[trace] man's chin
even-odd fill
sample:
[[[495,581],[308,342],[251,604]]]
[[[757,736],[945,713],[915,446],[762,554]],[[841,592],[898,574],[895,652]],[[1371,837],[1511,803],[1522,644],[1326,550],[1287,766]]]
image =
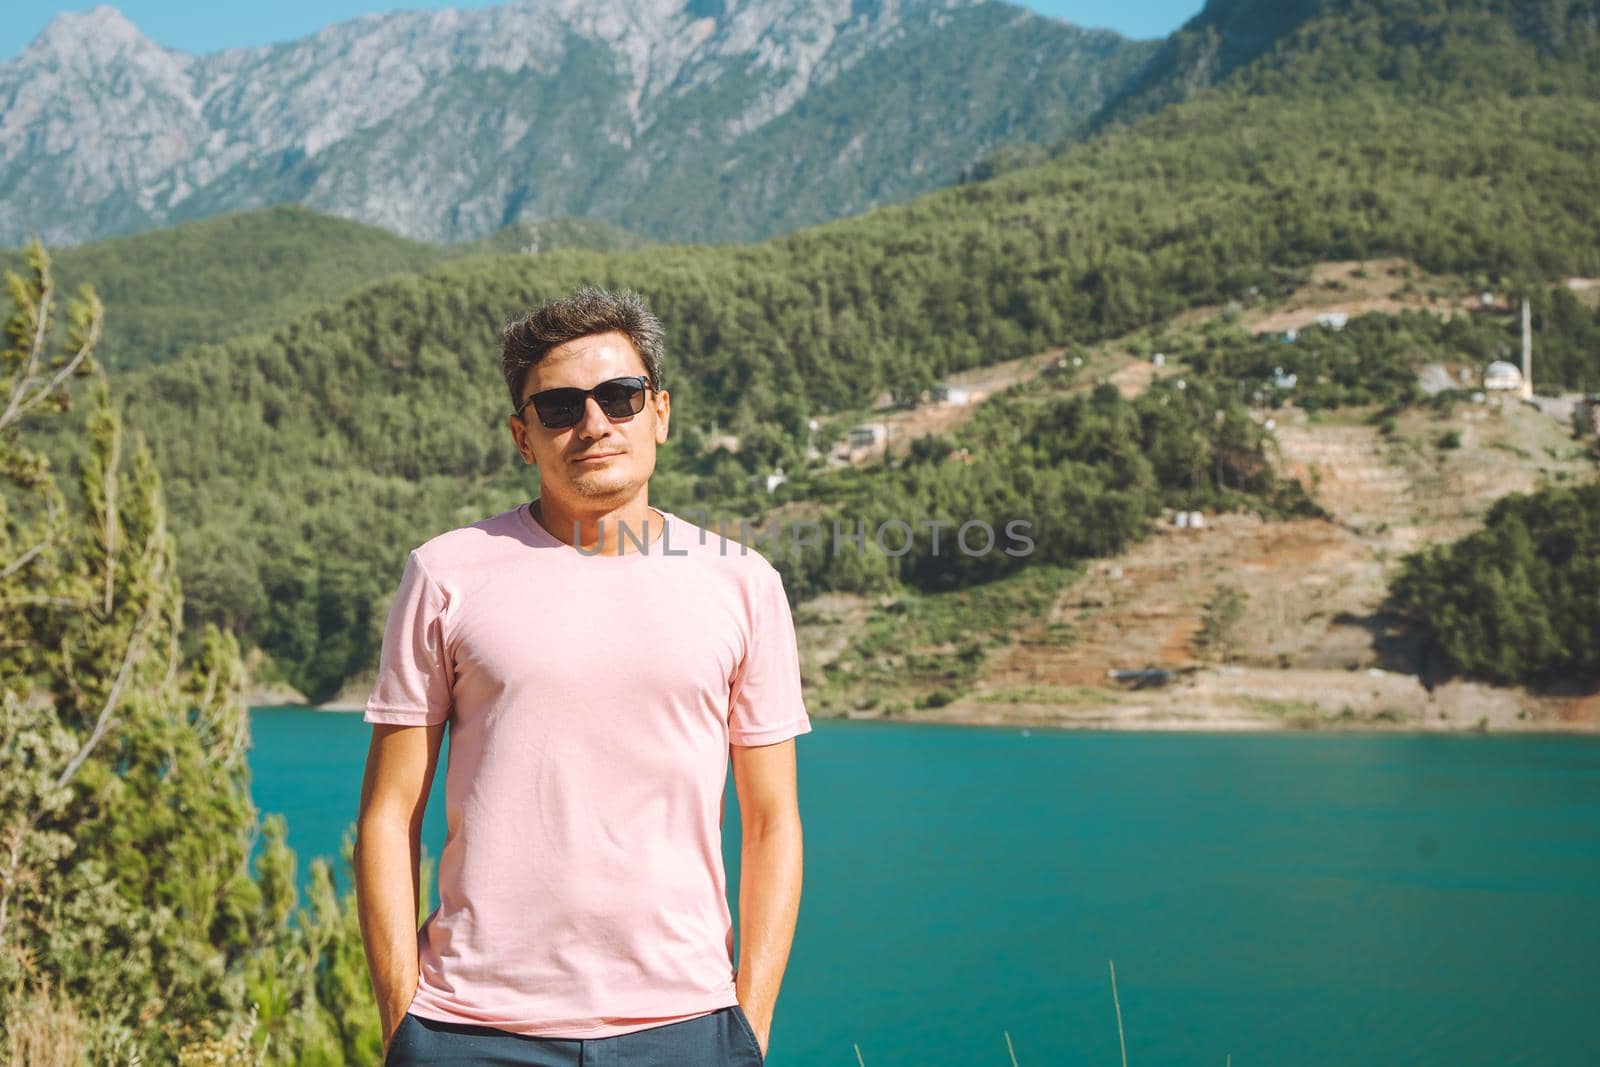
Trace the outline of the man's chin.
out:
[[[599,498],[631,495],[635,485],[625,472],[600,469],[585,471],[581,469],[575,472],[569,484],[575,493],[586,498]]]

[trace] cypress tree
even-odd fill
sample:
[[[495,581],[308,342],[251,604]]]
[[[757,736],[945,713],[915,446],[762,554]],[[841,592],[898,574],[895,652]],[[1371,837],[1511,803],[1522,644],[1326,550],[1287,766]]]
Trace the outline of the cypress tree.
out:
[[[249,798],[244,666],[235,636],[215,627],[184,633],[181,590],[159,475],[142,436],[128,440],[93,354],[101,335],[102,309],[92,290],[81,290],[60,314],[48,256],[36,241],[25,250],[27,273],[5,275],[12,306],[0,355],[0,1035],[0,1054],[10,1062],[346,1063],[375,1059],[377,1019],[359,969],[361,950],[352,897],[338,898],[326,863],[314,867],[312,907],[295,912],[293,869],[281,819],[267,821],[258,879],[250,869],[250,852],[262,828]],[[29,440],[47,429],[79,434],[84,448],[74,494],[64,491],[45,454]],[[69,426],[74,379],[88,379],[88,409],[79,426]],[[56,344],[58,314],[66,318],[65,343]]]

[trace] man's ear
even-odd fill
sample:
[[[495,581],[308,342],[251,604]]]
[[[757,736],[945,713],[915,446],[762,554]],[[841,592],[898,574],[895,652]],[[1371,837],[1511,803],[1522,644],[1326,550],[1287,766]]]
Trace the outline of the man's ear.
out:
[[[655,393],[656,413],[657,417],[656,421],[655,438],[658,445],[666,442],[668,436],[670,417],[670,393],[663,390]]]
[[[530,444],[527,439],[527,430],[518,416],[513,414],[508,417],[508,424],[512,434],[515,446],[526,465],[536,465],[536,461]]]

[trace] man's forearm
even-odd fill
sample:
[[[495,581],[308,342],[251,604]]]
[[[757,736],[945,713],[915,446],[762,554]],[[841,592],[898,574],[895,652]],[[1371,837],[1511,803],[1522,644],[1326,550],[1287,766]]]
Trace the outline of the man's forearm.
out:
[[[736,978],[736,995],[765,1049],[776,1002],[793,939],[801,893],[803,859],[802,828],[797,815],[745,833],[741,854],[739,957]]]
[[[376,822],[359,824],[354,856],[358,912],[372,986],[379,1012],[385,1046],[404,1016],[415,993],[419,976],[417,940],[419,842],[411,827]]]

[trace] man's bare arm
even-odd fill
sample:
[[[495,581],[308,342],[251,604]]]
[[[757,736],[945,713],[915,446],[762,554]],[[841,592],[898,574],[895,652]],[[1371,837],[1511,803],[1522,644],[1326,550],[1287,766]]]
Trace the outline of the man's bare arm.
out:
[[[417,945],[421,827],[445,726],[398,726],[374,724],[364,777],[354,855],[358,915],[386,1050],[414,995],[420,975]]]
[[[739,893],[739,958],[736,975],[736,996],[754,1028],[765,1055],[777,997],[790,952],[801,893],[803,857],[802,828],[798,807],[794,739],[775,744],[749,747],[731,746],[733,771],[741,816],[741,881]]]

